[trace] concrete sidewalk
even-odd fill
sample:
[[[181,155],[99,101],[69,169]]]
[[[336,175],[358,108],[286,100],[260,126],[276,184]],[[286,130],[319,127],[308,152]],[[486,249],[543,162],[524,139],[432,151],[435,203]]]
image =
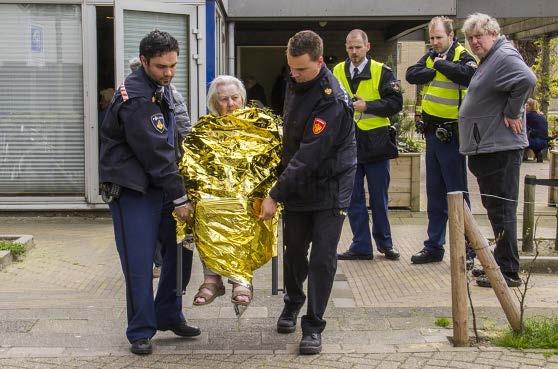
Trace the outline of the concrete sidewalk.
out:
[[[545,367],[558,369],[558,356],[547,358],[537,352],[522,352],[489,347],[471,348],[453,348],[448,341],[451,331],[434,326],[435,317],[451,317],[450,279],[448,261],[425,265],[411,265],[410,256],[420,248],[425,234],[425,216],[411,216],[406,212],[392,212],[393,235],[402,255],[400,261],[389,261],[380,256],[371,261],[341,261],[326,317],[328,325],[324,334],[324,354],[309,358],[296,356],[301,328],[291,335],[281,335],[275,332],[275,323],[282,307],[282,296],[271,296],[271,269],[268,263],[255,276],[255,299],[240,320],[235,317],[230,301],[230,286],[226,294],[207,307],[191,307],[193,296],[202,280],[201,265],[196,257],[191,282],[184,299],[187,319],[202,328],[202,335],[194,339],[178,339],[171,333],[158,333],[154,340],[156,354],[148,358],[139,358],[130,354],[125,336],[125,300],[123,278],[115,248],[111,219],[57,218],[2,218],[0,234],[34,234],[35,247],[24,259],[0,272],[0,368],[43,368],[66,367],[93,368],[236,368],[240,365],[246,368],[274,367],[283,368],[412,368],[420,367],[473,368],[503,367],[524,368]],[[558,312],[558,275],[536,275],[528,297],[529,314],[554,314]],[[505,318],[492,291],[472,286],[474,301],[480,325],[505,324]],[[350,229],[346,224],[339,249],[343,250],[350,242]],[[489,233],[489,226],[484,224],[483,231]]]
[[[452,330],[435,327],[436,317],[451,317],[449,257],[440,263],[412,265],[409,257],[422,248],[427,223],[424,169],[422,165],[421,212],[392,211],[390,215],[394,240],[401,253],[400,261],[390,261],[377,254],[372,261],[340,261],[326,317],[328,324],[323,336],[324,350],[322,355],[306,357],[296,355],[301,334],[299,327],[293,335],[279,335],[275,330],[276,320],[282,308],[282,295],[271,295],[271,268],[269,263],[257,271],[254,282],[255,294],[252,304],[240,319],[236,319],[230,300],[230,285],[226,294],[207,307],[192,307],[192,298],[203,278],[200,260],[195,257],[192,279],[184,297],[186,315],[189,321],[201,327],[203,334],[196,339],[179,339],[171,333],[158,333],[154,339],[156,353],[147,358],[130,354],[125,335],[126,308],[123,278],[114,243],[111,218],[40,217],[36,218],[1,217],[0,234],[33,234],[35,246],[23,260],[0,271],[0,368],[239,368],[458,368],[558,368],[558,356],[545,357],[539,352],[527,352],[490,347],[454,348],[448,340]],[[527,315],[558,314],[558,274],[536,274],[527,299]],[[471,289],[479,326],[506,325],[505,317],[492,290],[479,288],[472,283]],[[536,213],[541,216],[536,237],[554,238],[556,231],[556,209],[546,206],[548,187],[536,186]],[[492,231],[481,203],[475,179],[469,174],[472,208],[484,235],[492,238]],[[530,163],[522,165],[522,179],[526,173],[547,179],[548,163]],[[345,224],[338,251],[346,250],[351,240],[349,225]],[[523,178],[520,187],[520,202],[523,195]],[[521,201],[517,213],[523,212]]]

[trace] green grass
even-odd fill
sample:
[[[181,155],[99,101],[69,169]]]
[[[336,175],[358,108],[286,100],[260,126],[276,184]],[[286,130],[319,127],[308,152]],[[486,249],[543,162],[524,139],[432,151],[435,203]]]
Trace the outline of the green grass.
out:
[[[517,334],[510,329],[503,331],[492,339],[492,343],[497,346],[521,349],[553,349],[544,354],[547,356],[558,354],[558,316],[544,317],[540,316],[526,319],[524,323],[525,328],[523,333]]]
[[[0,250],[9,250],[14,257],[17,257],[24,254],[26,251],[25,246],[22,244],[17,243],[9,241],[0,241]]]
[[[450,326],[450,321],[448,318],[444,317],[437,317],[434,323],[436,326],[446,328]]]

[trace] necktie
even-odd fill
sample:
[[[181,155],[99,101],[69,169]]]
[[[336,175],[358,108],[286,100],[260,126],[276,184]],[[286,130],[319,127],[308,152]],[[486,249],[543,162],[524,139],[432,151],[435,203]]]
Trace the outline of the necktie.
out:
[[[359,70],[356,66],[353,70],[353,74],[352,78],[354,79],[359,73]]]

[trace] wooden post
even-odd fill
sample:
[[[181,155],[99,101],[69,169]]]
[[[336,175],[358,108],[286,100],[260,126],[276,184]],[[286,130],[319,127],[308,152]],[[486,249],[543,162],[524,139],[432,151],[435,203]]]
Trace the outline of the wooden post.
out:
[[[531,181],[536,180],[536,176],[530,175],[525,175],[524,194],[523,223],[522,240],[522,251],[527,252],[533,251],[534,233],[534,221],[535,203],[534,205],[535,197],[535,184]]]
[[[453,334],[454,346],[459,347],[468,346],[468,319],[467,284],[465,262],[465,238],[464,215],[464,201],[462,192],[448,192],[448,218],[449,222],[450,254],[452,296]]]
[[[466,204],[464,208],[465,234],[472,245],[480,262],[484,269],[486,275],[490,282],[510,324],[512,328],[515,332],[521,332],[521,327],[519,303],[516,297],[507,285],[490,249],[488,242],[479,229],[478,225],[472,215],[469,208]]]

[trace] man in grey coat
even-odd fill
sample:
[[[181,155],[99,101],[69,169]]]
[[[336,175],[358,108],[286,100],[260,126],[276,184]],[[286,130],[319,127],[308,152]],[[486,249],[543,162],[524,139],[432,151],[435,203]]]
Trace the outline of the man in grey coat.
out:
[[[525,121],[525,102],[532,92],[537,79],[518,52],[504,36],[500,36],[500,27],[495,19],[486,14],[476,13],[469,16],[464,23],[462,30],[466,37],[473,52],[480,60],[478,68],[471,80],[468,92],[460,108],[459,119],[460,152],[468,157],[468,168],[476,176],[482,196],[482,202],[485,207],[497,241],[494,255],[508,286],[515,287],[522,285],[519,276],[519,260],[517,242],[517,220],[516,216],[520,168],[524,148],[528,146]],[[490,287],[490,281],[482,274],[476,281],[479,286]]]

